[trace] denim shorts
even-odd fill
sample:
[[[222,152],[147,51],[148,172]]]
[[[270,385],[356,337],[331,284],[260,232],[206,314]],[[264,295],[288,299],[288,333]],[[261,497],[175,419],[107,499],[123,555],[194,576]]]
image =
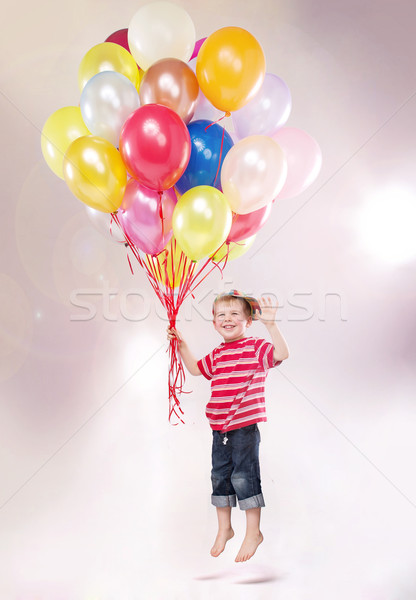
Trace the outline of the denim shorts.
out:
[[[236,497],[238,500],[240,509],[244,510],[265,506],[261,486],[259,459],[259,452],[260,434],[257,424],[254,424],[224,433],[213,429],[212,462],[212,469],[211,476],[213,492],[211,498],[212,504],[217,507],[236,506]]]

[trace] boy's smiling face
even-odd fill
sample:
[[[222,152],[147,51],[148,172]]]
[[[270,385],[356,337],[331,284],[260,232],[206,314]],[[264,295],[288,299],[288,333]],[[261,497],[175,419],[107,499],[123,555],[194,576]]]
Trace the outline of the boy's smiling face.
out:
[[[216,330],[223,338],[225,342],[229,342],[236,341],[245,337],[246,328],[252,324],[252,317],[248,316],[244,301],[236,298],[231,298],[230,301],[226,302],[220,300],[215,303],[214,310],[214,318],[213,323]]]

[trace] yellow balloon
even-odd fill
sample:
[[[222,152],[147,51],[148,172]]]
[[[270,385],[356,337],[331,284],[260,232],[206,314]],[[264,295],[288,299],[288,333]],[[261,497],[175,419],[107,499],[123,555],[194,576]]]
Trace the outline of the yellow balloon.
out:
[[[177,241],[172,237],[169,243],[162,252],[152,259],[157,262],[156,273],[155,272],[156,278],[169,288],[174,289],[178,287],[185,278],[190,265],[190,261],[184,254]]]
[[[81,92],[87,82],[96,74],[103,71],[115,71],[125,75],[136,87],[139,75],[139,71],[136,63],[132,55],[123,47],[117,44],[110,42],[105,42],[92,47],[84,56],[80,64],[78,74],[78,81]]]
[[[213,262],[217,262],[221,261],[224,263],[235,259],[241,256],[247,252],[254,242],[256,235],[254,235],[246,239],[236,242],[224,243],[212,257]]]
[[[232,224],[232,212],[224,194],[215,188],[210,186],[203,185],[194,187],[184,193],[178,201],[173,212],[172,225],[174,236],[186,255],[194,261],[198,260],[215,252],[227,238]]]
[[[51,170],[60,178],[64,180],[63,167],[63,162],[65,153],[72,142],[79,137],[91,134],[83,120],[80,107],[76,106],[69,106],[58,109],[46,121],[41,134],[41,147],[44,158]]]
[[[136,88],[139,93],[140,90],[140,86],[144,76],[146,72],[142,69],[139,69],[138,72],[136,84]]]
[[[95,136],[85,136],[77,139],[70,145],[64,159],[63,168],[65,180],[70,190],[76,197],[89,206],[100,211],[110,213],[115,212],[121,205],[127,181],[127,172],[118,150],[109,142],[103,138]]]
[[[243,107],[259,90],[264,80],[266,66],[264,53],[260,45],[254,36],[244,29],[237,27],[224,27],[211,34],[205,41],[199,51],[196,64],[196,75],[202,92],[217,109],[228,112],[235,111]]]

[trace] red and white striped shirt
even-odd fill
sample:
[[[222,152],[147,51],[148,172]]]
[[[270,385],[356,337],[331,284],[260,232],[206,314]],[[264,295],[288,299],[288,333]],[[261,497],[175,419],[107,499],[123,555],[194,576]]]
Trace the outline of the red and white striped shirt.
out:
[[[198,366],[202,374],[211,381],[211,397],[206,407],[206,415],[212,429],[222,431],[229,431],[267,420],[266,416],[264,387],[268,369],[278,365],[281,361],[275,362],[273,357],[274,345],[260,338],[247,337],[231,342],[223,343],[199,361]]]

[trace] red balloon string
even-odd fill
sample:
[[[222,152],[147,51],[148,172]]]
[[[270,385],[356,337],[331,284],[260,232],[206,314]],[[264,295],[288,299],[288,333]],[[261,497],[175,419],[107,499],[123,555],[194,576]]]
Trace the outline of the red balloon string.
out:
[[[127,252],[127,258],[128,262],[132,275],[134,275],[134,273],[131,263],[130,258]]]
[[[161,221],[162,235],[164,235],[164,221],[163,210],[162,201],[163,191],[159,191],[159,214]]]
[[[225,128],[223,128],[221,141],[219,157],[218,165],[217,170],[214,181],[212,185],[215,186],[216,181],[220,170],[223,147],[224,142]],[[211,123],[205,127],[205,131],[213,125],[218,123],[225,118],[231,116],[231,113],[227,110],[224,115],[215,121]]]
[[[223,150],[224,138],[225,133],[225,129],[223,128],[221,141],[219,157],[218,165],[217,170],[214,181],[212,185],[215,186],[216,181],[220,170],[222,154]]]
[[[122,229],[116,213],[113,213],[113,219],[123,233],[126,245],[145,272],[150,283],[155,293],[166,310],[170,327],[175,327],[179,310],[185,299],[189,296],[194,297],[193,292],[216,267],[222,272],[227,261],[228,253],[216,262],[209,258],[199,267],[177,247],[176,240],[172,239],[164,250],[156,256],[147,255],[140,250]],[[184,423],[182,410],[179,398],[182,393],[188,393],[183,389],[185,382],[185,373],[179,350],[179,343],[177,339],[172,339],[169,344],[168,350],[169,356],[168,389],[169,399],[169,422],[175,425],[180,422]],[[133,274],[129,253],[127,255],[131,271]],[[171,419],[176,419],[175,423]]]
[[[113,236],[112,229],[113,220],[114,220],[113,214],[111,214],[110,225],[109,232],[110,230],[110,235]]]
[[[213,125],[220,122],[222,120],[227,117],[230,117],[232,112],[226,111],[223,116],[218,119],[215,121],[209,124],[205,129],[206,130]]]

